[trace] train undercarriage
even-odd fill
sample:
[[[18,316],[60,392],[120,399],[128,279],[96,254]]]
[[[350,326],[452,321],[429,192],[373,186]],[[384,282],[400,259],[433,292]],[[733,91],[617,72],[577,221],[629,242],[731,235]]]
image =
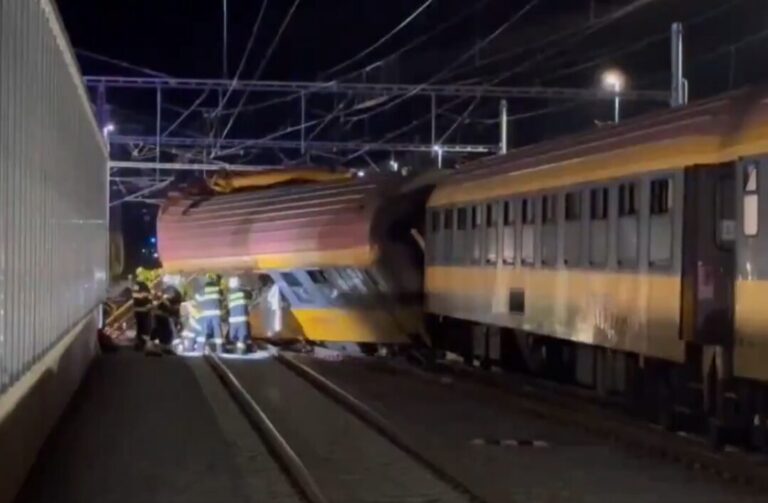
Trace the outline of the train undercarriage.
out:
[[[592,390],[598,398],[619,406],[632,414],[656,423],[671,431],[687,431],[704,435],[715,449],[722,449],[727,443],[746,447],[768,454],[768,385],[734,377],[731,373],[731,355],[721,347],[687,345],[685,362],[681,364],[631,353],[564,340],[515,329],[486,325],[432,314],[427,317],[428,332],[432,335],[433,348],[438,354],[453,353],[460,356],[466,365],[519,373]]]

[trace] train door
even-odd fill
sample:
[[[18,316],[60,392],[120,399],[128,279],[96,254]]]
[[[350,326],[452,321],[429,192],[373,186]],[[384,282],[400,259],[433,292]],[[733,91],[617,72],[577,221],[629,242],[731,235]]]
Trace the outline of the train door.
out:
[[[704,346],[733,347],[734,323],[735,235],[735,173],[732,164],[713,167],[690,167],[685,174],[685,199],[684,210],[682,270],[683,278],[683,311],[682,336],[684,340]]]
[[[688,168],[685,173],[685,195],[682,243],[683,306],[681,336],[687,343],[687,367],[690,371],[689,378],[702,384],[700,410],[713,418],[723,418],[725,386],[732,374],[732,351],[734,338],[735,280],[736,197],[734,168],[732,164],[716,166],[698,166]]]

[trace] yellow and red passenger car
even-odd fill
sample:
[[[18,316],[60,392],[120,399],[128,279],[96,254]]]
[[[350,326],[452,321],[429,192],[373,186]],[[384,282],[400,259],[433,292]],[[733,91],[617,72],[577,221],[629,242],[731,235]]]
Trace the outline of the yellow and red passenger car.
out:
[[[399,344],[421,335],[420,304],[410,305],[403,300],[419,297],[421,286],[420,255],[413,252],[413,243],[399,241],[401,221],[418,220],[423,213],[423,202],[414,205],[398,202],[398,183],[341,176],[285,174],[249,175],[248,183],[230,182],[231,193],[195,198],[173,198],[162,208],[158,220],[158,249],[165,271],[193,276],[212,272],[240,276],[247,287],[264,294],[260,306],[254,306],[251,317],[253,334],[286,339],[304,339],[321,342],[351,342],[367,344]]]

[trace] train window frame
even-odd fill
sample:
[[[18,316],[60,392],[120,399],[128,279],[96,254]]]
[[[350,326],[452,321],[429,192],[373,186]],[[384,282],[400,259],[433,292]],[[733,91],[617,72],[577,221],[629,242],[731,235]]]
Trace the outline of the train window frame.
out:
[[[541,196],[541,216],[540,237],[538,242],[540,261],[540,265],[544,267],[555,267],[558,263],[558,248],[559,234],[558,229],[559,221],[558,214],[560,203],[560,193],[549,193]],[[554,256],[545,256],[545,238],[549,245],[553,246]],[[554,236],[547,235],[547,232],[551,232],[553,228]]]
[[[641,192],[641,187],[639,182],[635,180],[628,180],[619,183],[617,189],[617,218],[615,230],[616,234],[616,264],[619,269],[634,269],[640,266],[640,234],[639,201],[638,192]],[[633,257],[626,257],[621,253],[625,251],[622,244],[626,241],[622,235],[622,226],[628,221],[634,221],[635,244]]]
[[[296,273],[301,271],[292,272],[294,271],[281,271],[279,272],[281,280],[291,292],[292,296],[298,301],[297,304],[302,305],[314,305],[318,300],[312,294]]]
[[[484,203],[479,202],[471,205],[469,213],[469,236],[467,248],[467,254],[468,262],[475,265],[482,264],[484,260],[483,254],[484,248],[483,244],[485,227],[484,222]]]
[[[517,261],[518,254],[517,249],[518,245],[517,234],[517,219],[516,198],[508,198],[501,201],[501,242],[500,246],[501,252],[501,259],[504,266],[515,266]],[[506,239],[506,232],[511,232],[512,240],[512,245],[509,251],[505,245]]]
[[[331,283],[326,273],[321,269],[307,269],[306,272],[312,283],[316,285],[327,284]]]
[[[760,179],[758,162],[754,161],[745,164],[743,168],[742,199],[742,231],[745,237],[752,238],[758,236],[759,230],[759,189]]]
[[[582,199],[582,192],[578,190],[573,191],[569,191],[565,193],[564,201],[565,211],[565,221],[570,222],[581,221],[582,213],[582,209],[581,205]]]
[[[610,196],[609,186],[601,186],[599,187],[593,187],[589,189],[589,202],[590,206],[589,211],[589,221],[595,221],[608,220],[609,216]]]
[[[582,187],[573,190],[565,191],[563,198],[564,212],[564,228],[562,232],[563,240],[562,246],[563,262],[563,266],[567,268],[577,268],[581,266],[584,261],[584,251],[583,253],[584,241],[590,241],[585,239],[584,228],[584,218],[586,214],[584,211],[584,206],[585,196],[588,192]],[[575,234],[578,239],[575,242],[568,239],[573,227],[577,228]],[[574,258],[569,251],[575,245],[576,252]]]
[[[633,181],[620,183],[618,189],[618,217],[624,217],[635,216],[638,214],[637,201],[638,200],[637,195],[638,183]]]
[[[458,208],[457,207],[456,222],[456,231],[468,231],[468,206],[463,206]]]
[[[440,246],[442,242],[442,217],[443,213],[442,208],[433,208],[428,211],[427,234],[427,263],[431,265],[439,262],[440,258]]]
[[[588,250],[586,262],[590,268],[597,269],[607,269],[611,260],[611,228],[610,217],[611,191],[609,185],[592,186],[588,190],[589,205],[588,218]],[[595,260],[592,246],[596,242],[595,238],[594,227],[599,223],[604,223],[605,227],[605,242],[606,250],[604,258],[600,260]]]
[[[648,237],[647,241],[648,253],[648,267],[652,270],[670,270],[674,266],[675,258],[674,252],[676,227],[674,211],[676,211],[675,198],[675,191],[676,179],[673,174],[652,177],[648,183]],[[660,259],[652,258],[655,235],[653,231],[654,221],[662,218],[669,220],[669,246],[667,250],[667,256]]]
[[[663,215],[672,213],[674,206],[674,182],[671,176],[652,178],[649,185],[649,192],[650,202],[649,211],[650,215]],[[666,190],[660,190],[664,187],[663,182],[666,182]]]
[[[499,222],[499,209],[501,206],[501,201],[497,200],[483,202],[484,209],[483,220],[483,248],[482,252],[483,258],[482,262],[486,265],[491,265],[495,266],[499,260],[500,241]],[[490,246],[489,240],[491,236],[495,236],[493,246]],[[493,252],[493,257],[491,258],[491,252]]]
[[[557,223],[558,198],[557,194],[546,194],[542,196],[542,224],[544,225]]]
[[[471,215],[470,222],[471,228],[474,230],[482,227],[483,223],[482,215],[483,215],[482,209],[483,205],[481,204],[476,204],[471,206],[471,212],[470,210]]]
[[[442,230],[441,226],[442,222],[441,221],[441,211],[433,209],[434,210],[430,210],[429,226],[430,234],[436,235]]]
[[[537,208],[536,202],[541,198],[534,196],[526,196],[521,198],[521,207],[520,211],[521,215],[520,250],[520,266],[535,267],[537,260],[537,248],[538,244],[537,233]],[[527,257],[525,253],[525,243],[526,231],[530,229],[532,231],[530,235],[533,242],[531,243],[532,249],[532,256]]]
[[[449,208],[444,208],[442,222],[444,231],[449,231],[453,230],[454,208],[448,207]]]
[[[720,175],[717,179],[715,191],[715,243],[718,249],[725,251],[733,251],[735,247],[736,235],[736,180],[731,175]]]

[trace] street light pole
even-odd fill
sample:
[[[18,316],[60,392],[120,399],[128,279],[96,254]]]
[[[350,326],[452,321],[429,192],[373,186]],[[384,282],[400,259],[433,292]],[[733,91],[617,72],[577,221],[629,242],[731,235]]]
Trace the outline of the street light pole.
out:
[[[620,119],[620,109],[621,93],[624,88],[626,79],[625,75],[619,69],[611,69],[602,73],[602,82],[603,88],[614,93],[614,123],[619,123]]]
[[[223,0],[223,32],[222,55],[222,68],[223,78],[226,79],[228,78],[228,0]]]

